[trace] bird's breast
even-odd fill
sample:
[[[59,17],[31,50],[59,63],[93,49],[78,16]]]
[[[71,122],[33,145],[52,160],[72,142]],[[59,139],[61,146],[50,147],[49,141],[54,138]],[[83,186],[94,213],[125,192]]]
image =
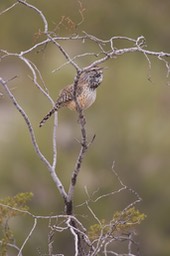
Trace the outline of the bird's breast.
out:
[[[77,100],[79,105],[82,110],[84,110],[90,107],[94,102],[96,98],[96,90],[92,90],[88,88],[84,90],[83,91],[80,95],[77,96]],[[69,102],[67,106],[68,108],[72,110],[76,110],[76,103],[73,99],[73,101]]]

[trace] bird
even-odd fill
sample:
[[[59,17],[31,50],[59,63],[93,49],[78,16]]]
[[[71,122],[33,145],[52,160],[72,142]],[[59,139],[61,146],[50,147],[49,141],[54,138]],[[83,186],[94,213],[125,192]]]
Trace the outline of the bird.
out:
[[[49,118],[57,111],[62,107],[66,107],[71,110],[78,111],[77,106],[78,105],[81,110],[84,110],[90,107],[94,102],[96,98],[96,90],[99,86],[103,80],[103,67],[95,66],[82,72],[77,82],[76,93],[74,84],[75,83],[68,85],[61,90],[53,108],[49,111],[39,124],[39,127],[42,127]],[[76,94],[76,96],[77,104],[75,100],[75,95]]]

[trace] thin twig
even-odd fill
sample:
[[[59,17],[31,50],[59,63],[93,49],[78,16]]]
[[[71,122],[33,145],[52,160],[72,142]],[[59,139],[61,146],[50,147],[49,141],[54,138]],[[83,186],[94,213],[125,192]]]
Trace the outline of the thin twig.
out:
[[[17,256],[21,256],[22,254],[22,252],[26,244],[32,235],[34,230],[35,230],[35,229],[37,225],[37,220],[38,219],[34,218],[34,222],[32,227],[28,235],[22,245],[17,255]]]
[[[48,31],[48,23],[46,19],[46,18],[42,12],[43,11],[41,11],[36,7],[35,6],[28,3],[24,0],[17,0],[18,2],[32,9],[38,13],[38,16],[40,16],[44,24],[44,33],[46,34]]]
[[[17,2],[11,5],[11,6],[0,12],[0,16],[1,15],[7,12],[13,8],[19,3]]]
[[[20,248],[16,245],[11,243],[7,243],[7,246],[15,249],[18,251],[20,251]],[[2,241],[0,241],[0,244],[2,244]],[[20,253],[20,256],[22,256],[22,253]]]

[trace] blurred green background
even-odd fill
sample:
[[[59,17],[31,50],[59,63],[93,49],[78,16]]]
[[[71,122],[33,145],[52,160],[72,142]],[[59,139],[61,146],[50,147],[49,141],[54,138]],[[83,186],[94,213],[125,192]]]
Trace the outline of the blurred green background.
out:
[[[105,63],[108,68],[104,74],[104,81],[99,89],[96,102],[90,109],[86,111],[87,127],[89,138],[96,134],[96,138],[86,155],[78,181],[75,198],[75,205],[82,203],[86,198],[84,187],[87,186],[89,194],[100,188],[97,195],[111,191],[117,188],[116,179],[112,173],[111,167],[115,160],[115,168],[124,183],[138,192],[143,200],[138,208],[147,215],[147,219],[142,223],[138,230],[141,255],[150,256],[170,256],[170,188],[169,184],[170,176],[170,89],[168,85],[167,72],[164,62],[152,57],[151,83],[148,79],[148,64],[144,56],[138,53],[134,53],[121,56]],[[61,35],[69,35],[74,32],[79,33],[84,30],[88,33],[103,39],[108,39],[113,36],[120,35],[136,38],[142,34],[146,39],[148,49],[156,51],[165,51],[170,52],[170,32],[169,28],[170,20],[170,0],[164,0],[131,0],[127,1],[119,0],[85,0],[81,2],[85,8],[83,23],[74,30],[69,27],[66,21],[57,29],[56,29],[63,16],[77,23],[82,20],[79,13],[80,3],[76,0],[63,1],[50,0],[32,1],[28,2],[36,5],[45,15],[49,23],[49,30],[54,30]],[[38,214],[57,214],[63,212],[63,202],[46,168],[36,155],[33,149],[25,123],[8,98],[1,87],[0,106],[0,197],[12,196],[17,193],[30,191],[34,193],[34,197],[30,206],[33,213]],[[19,77],[9,83],[9,87],[30,117],[41,149],[48,159],[52,160],[52,119],[42,128],[38,129],[38,123],[51,107],[47,100],[34,85],[30,78],[31,73],[23,62],[14,57],[8,57],[0,61],[0,75],[5,79],[9,79],[16,75]],[[44,29],[41,20],[34,11],[19,4],[11,10],[0,16],[0,48],[5,49],[10,52],[18,52],[30,48],[33,44],[42,40],[43,36],[38,36],[38,31]],[[57,131],[58,151],[58,159],[57,172],[67,190],[78,152],[79,146],[75,139],[80,139],[80,134],[76,114],[64,109],[59,112],[59,126]],[[75,74],[74,69],[68,65],[57,72],[51,72],[66,61],[53,44],[47,46],[45,50],[38,53],[35,51],[27,55],[38,67],[53,99],[57,97],[59,90],[67,84],[72,82]],[[133,196],[127,193],[123,193],[92,206],[99,218],[110,218],[114,211],[123,209],[128,203],[134,200]],[[25,248],[26,255],[38,255],[37,248],[44,254],[46,250],[47,230],[48,223],[40,222],[30,241]],[[63,45],[72,56],[85,52],[96,51],[96,44],[76,42],[64,42]],[[12,224],[20,244],[30,231],[31,220],[26,217],[18,219]],[[69,253],[65,247],[66,241],[70,252],[69,238],[66,240],[67,234],[63,234],[59,246],[57,243],[58,253]],[[0,0],[0,12],[11,5],[14,1]],[[85,207],[75,208],[75,212],[81,215],[90,215]],[[84,66],[95,59],[82,58],[77,61],[80,66]],[[116,41],[116,47],[126,47],[126,42]],[[92,223],[85,216],[82,220],[87,226]]]

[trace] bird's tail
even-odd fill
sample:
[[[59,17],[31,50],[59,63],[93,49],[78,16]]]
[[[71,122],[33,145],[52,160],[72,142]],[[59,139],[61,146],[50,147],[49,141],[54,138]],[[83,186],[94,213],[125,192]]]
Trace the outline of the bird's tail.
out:
[[[56,108],[56,106],[50,110],[47,115],[43,118],[39,125],[39,127],[42,127],[45,123],[55,112],[56,110],[57,112],[58,108]]]

